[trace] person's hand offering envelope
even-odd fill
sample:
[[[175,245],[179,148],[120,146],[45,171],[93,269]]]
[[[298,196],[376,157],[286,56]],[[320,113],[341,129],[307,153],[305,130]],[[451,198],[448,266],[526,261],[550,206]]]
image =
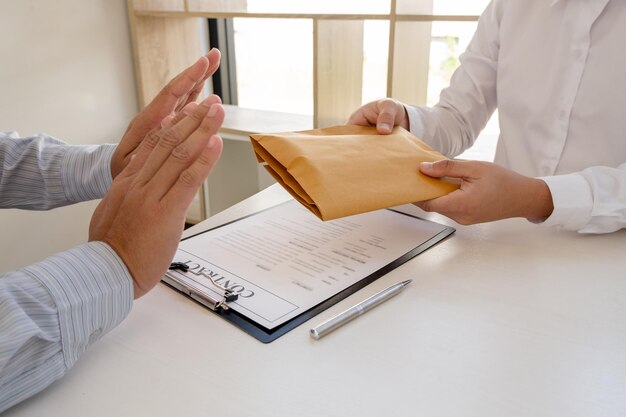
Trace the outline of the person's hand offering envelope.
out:
[[[373,127],[343,125],[309,131],[251,135],[252,144],[258,160],[281,185],[296,199],[322,220],[329,220],[408,203],[427,200],[442,196],[458,188],[457,184],[441,179],[435,179],[419,173],[419,162],[432,162],[447,158],[401,127],[396,127],[389,135],[379,135]]]

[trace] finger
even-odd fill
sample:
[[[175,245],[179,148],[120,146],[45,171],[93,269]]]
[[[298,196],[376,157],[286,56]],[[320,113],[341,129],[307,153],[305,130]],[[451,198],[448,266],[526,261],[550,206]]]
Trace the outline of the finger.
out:
[[[210,64],[207,56],[202,56],[192,65],[179,74],[166,85],[148,105],[144,111],[148,118],[155,124],[174,111],[182,109],[186,103],[179,105],[179,100],[189,95],[189,94],[204,77]]]
[[[219,67],[221,62],[221,52],[217,48],[213,48],[207,55],[210,63],[209,67],[206,72],[200,85],[196,87],[192,93],[190,99],[194,101],[197,97],[197,95],[201,93],[204,86],[205,81],[215,73]]]
[[[190,102],[180,112],[175,115],[173,121],[173,125],[178,123],[185,117],[189,115],[194,111],[198,104],[194,102]],[[205,99],[206,103],[210,106],[213,104],[221,104],[222,102],[220,97],[216,95],[211,95]]]
[[[170,127],[175,123],[173,123],[174,115],[168,115],[162,120],[160,125],[162,130]]]
[[[167,128],[173,126],[182,120],[187,116],[191,115],[198,106],[198,102],[192,101],[182,108],[179,112],[172,115],[166,116],[161,123],[161,128]],[[217,102],[222,103],[221,99],[217,96],[218,100],[211,98],[211,101],[209,105]]]
[[[167,118],[163,120],[165,120],[171,117],[170,122],[167,126],[163,126],[163,122],[161,127],[170,127],[180,122],[183,118],[192,114],[199,104],[195,102],[190,102],[180,111],[170,116],[166,117]]]
[[[377,102],[371,102],[362,106],[353,113],[350,116],[346,124],[352,125],[367,126],[371,126],[375,125],[376,121],[378,115]]]
[[[150,154],[137,177],[137,182],[143,184],[148,182],[160,168],[170,155],[173,150],[182,142],[188,138],[202,123],[205,117],[210,110],[209,105],[209,100],[207,99],[200,104],[192,113],[170,128],[158,132],[150,135],[144,141],[146,148],[152,147]]]
[[[365,126],[369,126],[370,125],[368,121],[365,117],[362,110],[358,108],[358,110],[351,114],[346,123],[346,124],[351,125]]]
[[[162,129],[168,128],[176,124],[181,121],[185,117],[191,115],[198,105],[198,103],[190,102],[179,112],[171,115],[167,116],[161,124]]]
[[[455,207],[457,205],[455,202],[459,197],[461,190],[456,190],[451,193],[444,196],[433,199],[427,200],[422,201],[414,203],[418,207],[427,212],[436,212],[444,215],[448,215],[450,213],[451,207]]]
[[[189,103],[193,103],[201,94],[204,88],[204,81],[203,83],[198,86],[198,87],[191,91],[189,95],[184,102]]]
[[[123,155],[127,155],[138,147],[148,131],[160,125],[162,120],[172,113],[181,109],[188,103],[187,99],[193,90],[197,88],[198,84],[203,84],[207,77],[208,73],[212,74],[219,65],[220,56],[218,52],[211,51],[178,75],[166,85],[138,116],[132,120],[124,136],[125,140],[120,143],[119,148]],[[211,58],[215,62],[208,62]]]
[[[414,205],[418,207],[424,211],[429,212],[434,212],[432,200],[425,200],[423,201],[413,203]]]
[[[214,74],[220,65],[221,59],[221,52],[216,48],[212,48],[207,55],[210,64],[205,74],[204,80],[208,79],[208,78]]]
[[[118,149],[121,151],[123,155],[127,155],[133,150],[137,148],[141,141],[140,137],[131,142],[123,140],[122,139],[118,145]],[[122,138],[126,138],[129,133],[130,132],[136,129],[137,117],[134,117],[129,124],[126,129]]]
[[[193,102],[189,102],[178,114],[177,112],[177,120],[175,120],[176,123],[180,121],[184,116],[188,116],[197,108],[198,104],[198,103]]]
[[[176,181],[165,196],[163,200],[167,207],[184,215],[196,194],[198,189],[208,176],[221,155],[223,144],[221,138],[217,135],[212,135],[207,144],[193,163],[179,175]]]
[[[216,48],[214,48],[209,51],[210,52],[206,55],[209,61],[209,66],[206,71],[200,83],[201,86],[203,86],[205,81],[215,73],[219,67],[221,62],[221,52]],[[200,90],[201,92],[201,87]]]
[[[158,132],[170,128],[178,123],[187,116],[191,115],[197,108],[197,106],[200,104],[193,102],[187,104],[180,112],[174,115],[168,115],[161,123],[160,128],[154,128],[143,137],[140,137],[141,144],[133,155],[138,155],[142,164],[143,164],[151,152],[159,141]],[[210,95],[205,101],[208,107],[216,103],[221,103],[221,99],[216,95]],[[130,153],[135,150],[134,148],[129,151],[128,159],[130,157]]]
[[[216,72],[219,67],[221,59],[221,54],[219,50],[214,47],[206,56],[209,61],[209,65],[205,73],[202,77],[194,86],[184,99],[185,100],[179,100],[178,108],[182,108],[187,104],[195,101],[202,92],[204,88],[206,80]]]
[[[478,167],[471,161],[464,161],[444,159],[436,162],[422,162],[419,167],[420,172],[431,177],[438,178],[446,177],[459,178],[473,178],[477,177]]]
[[[218,104],[214,104],[200,125],[189,137],[189,138],[173,149],[171,153],[160,169],[156,172],[148,185],[150,193],[160,196],[165,195],[177,180],[180,174],[191,165],[206,146],[210,138],[216,134],[222,123],[224,118],[224,114],[223,107]]]
[[[162,129],[158,128],[154,128],[147,133],[142,139],[141,143],[133,153],[128,155],[129,162],[122,172],[127,176],[134,176],[142,168],[152,151],[156,146],[160,139],[159,133]]]
[[[128,157],[129,161],[125,168],[121,172],[118,176],[120,180],[131,177],[135,175],[135,173],[139,171],[145,162],[146,157],[140,157],[138,152]],[[150,154],[146,150],[145,154]]]
[[[378,107],[379,111],[378,116],[376,122],[377,131],[382,134],[389,134],[397,123],[400,111],[399,106],[401,106],[397,101],[390,99],[383,99],[378,102]]]

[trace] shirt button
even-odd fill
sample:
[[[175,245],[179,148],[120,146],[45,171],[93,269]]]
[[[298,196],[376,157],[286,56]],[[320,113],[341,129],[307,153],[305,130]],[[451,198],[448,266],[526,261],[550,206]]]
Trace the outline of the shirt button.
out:
[[[567,115],[567,112],[565,110],[561,110],[559,113],[559,116],[558,116],[560,120],[565,120]]]
[[[582,54],[581,50],[579,49],[575,49],[572,54],[574,59],[576,60],[580,58]]]

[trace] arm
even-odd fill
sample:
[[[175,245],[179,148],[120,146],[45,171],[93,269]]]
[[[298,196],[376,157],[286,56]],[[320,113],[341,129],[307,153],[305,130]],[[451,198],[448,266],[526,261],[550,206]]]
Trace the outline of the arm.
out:
[[[19,208],[43,210],[102,197],[111,184],[110,163],[114,149],[114,145],[90,146],[69,146],[58,140],[45,135],[39,135],[27,138],[18,138],[14,135],[0,134],[0,208]]]
[[[460,179],[461,183],[460,189],[442,197],[415,204],[427,211],[435,211],[447,216],[462,224],[471,224],[515,217],[524,217],[535,222],[542,222],[547,226],[555,226],[584,233],[609,233],[626,227],[626,163],[614,168],[597,166],[588,168],[578,173],[538,178],[527,177],[494,164],[485,162],[444,160],[430,164],[425,163],[420,166],[421,173],[438,178],[445,177]]]
[[[452,77],[450,86],[442,91],[439,103],[433,107],[404,105],[396,100],[388,98],[368,103],[356,110],[350,117],[347,123],[358,125],[376,125],[379,133],[384,134],[390,133],[393,126],[401,126],[408,130],[437,150],[450,157],[456,156],[472,145],[479,133],[483,129],[496,108],[497,102],[496,86],[497,72],[497,62],[499,50],[499,24],[502,13],[502,1],[492,1],[480,18],[476,32],[466,51],[460,57],[461,64]]]
[[[133,297],[132,279],[123,262],[109,246],[100,242],[93,242],[72,249],[20,270],[0,275],[0,412],[38,392],[65,374],[87,347],[121,322],[130,311]]]
[[[453,160],[443,160],[432,163],[420,163],[420,171],[424,174],[437,178],[447,177],[459,180],[460,188],[440,198],[414,203],[425,211],[435,211],[465,225],[492,221],[515,217],[524,217],[533,221],[542,221],[553,212],[553,204],[550,190],[544,181],[519,174],[513,171],[488,162]]]
[[[500,24],[502,13],[502,1],[492,1],[480,17],[476,31],[465,52],[459,57],[460,65],[452,76],[449,87],[442,90],[439,102],[432,108],[424,106],[405,106],[411,132],[448,157],[454,157],[473,145],[478,135],[483,129],[497,106],[497,94],[496,90]]]
[[[151,132],[137,149],[135,156],[113,182],[111,188],[95,210],[90,226],[89,243],[54,256],[38,264],[0,276],[0,412],[38,392],[63,375],[92,343],[118,324],[129,312],[132,299],[142,296],[157,284],[165,272],[175,252],[183,230],[186,213],[199,187],[206,179],[221,153],[223,143],[216,133],[223,121],[225,111],[213,95],[193,109],[187,117],[180,117],[169,127]]]
[[[626,227],[626,162],[615,168],[598,166],[589,168],[576,173],[541,178],[549,187],[554,204],[554,210],[551,216],[544,222],[549,226],[555,225],[570,230],[576,230],[582,233],[606,233],[615,231]]]
[[[220,52],[215,48],[205,55],[170,81],[145,108],[131,121],[117,148],[113,145],[91,146],[69,146],[60,141],[45,135],[22,139],[14,135],[0,134],[0,208],[48,209],[77,202],[100,198],[106,193],[113,179],[123,170],[148,133],[158,129],[162,124],[171,125],[175,114],[182,114],[195,107],[195,100],[202,91],[206,80],[216,71],[220,63]]]

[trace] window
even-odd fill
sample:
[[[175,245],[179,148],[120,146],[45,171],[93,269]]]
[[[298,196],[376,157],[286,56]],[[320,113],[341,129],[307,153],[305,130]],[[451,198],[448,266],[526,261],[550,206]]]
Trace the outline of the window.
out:
[[[309,115],[313,115],[313,25],[311,19],[277,19],[233,18],[235,48],[237,97],[237,104],[242,107]]]
[[[396,1],[396,20],[392,23],[390,0],[302,0],[298,1],[274,0],[247,0],[244,14],[232,19],[232,42],[229,53],[235,56],[235,67],[230,71],[231,77],[228,81],[237,93],[236,102],[240,107],[308,115],[315,115],[316,85],[316,57],[326,52],[316,48],[316,22],[325,22],[322,13],[334,18],[329,21],[347,25],[361,24],[358,28],[350,29],[360,42],[354,42],[350,47],[360,49],[350,60],[361,58],[360,71],[352,76],[361,80],[358,93],[352,92],[352,107],[348,104],[332,117],[321,118],[319,125],[341,123],[359,105],[386,96],[393,96],[405,102],[433,105],[438,101],[440,91],[448,85],[452,74],[459,64],[459,55],[465,50],[475,30],[477,18],[489,1],[446,0]],[[473,148],[460,157],[492,161],[498,134],[497,116],[494,116]],[[394,29],[394,57],[390,60],[390,27]],[[341,55],[331,55],[330,59],[341,60]],[[325,26],[319,26],[317,30],[326,30]],[[330,94],[338,86],[332,85]],[[401,70],[403,65],[410,70]],[[324,103],[334,98],[325,98]],[[318,113],[326,108],[320,107]],[[393,75],[388,73],[393,68]]]
[[[435,104],[442,87],[446,85],[475,29],[478,16],[490,0],[152,0],[129,0],[133,10],[130,16],[137,72],[137,92],[141,104],[147,104],[168,80],[206,49],[206,24],[209,19],[209,43],[216,43],[224,53],[219,76],[214,76],[214,90],[228,103],[238,105],[226,108],[230,115],[221,132],[226,139],[221,163],[214,170],[199,200],[205,207],[197,209],[197,219],[219,211],[253,194],[271,183],[251,156],[247,140],[247,133],[263,131],[268,126],[290,126],[280,130],[298,130],[344,123],[350,113],[363,103],[385,96],[416,104]],[[460,157],[471,159],[492,159],[498,130],[495,117],[473,147]]]

